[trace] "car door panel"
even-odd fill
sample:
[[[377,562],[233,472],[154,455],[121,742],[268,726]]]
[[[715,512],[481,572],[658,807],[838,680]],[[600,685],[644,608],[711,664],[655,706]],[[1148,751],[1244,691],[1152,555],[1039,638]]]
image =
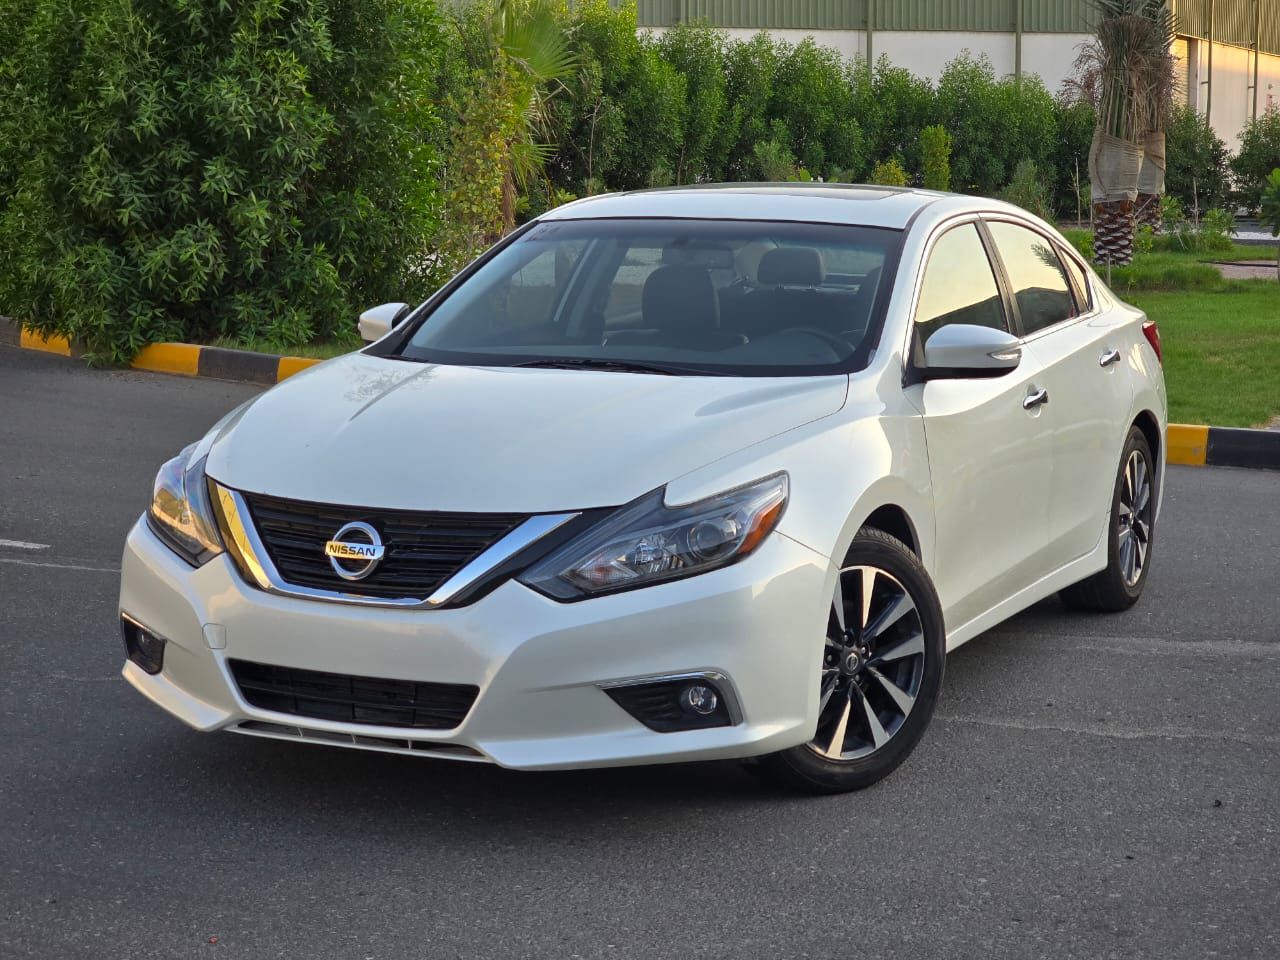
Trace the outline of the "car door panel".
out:
[[[965,624],[1049,572],[1052,566],[1047,555],[1047,489],[1051,481],[1053,443],[1044,425],[1049,409],[1044,405],[1025,410],[1022,401],[1041,388],[1042,370],[1034,357],[1025,357],[1018,370],[996,379],[932,381],[915,389],[923,415],[935,501],[936,580],[949,631]]]
[[[1069,258],[1051,239],[1028,224],[992,218],[986,225],[1010,291],[1026,357],[1033,357],[1041,370],[1042,385],[1051,399],[1045,430],[1053,439],[1052,481],[1045,492],[1048,502],[1048,541],[1058,567],[1090,553],[1099,541],[1110,506],[1118,459],[1131,400],[1131,384],[1122,359],[1127,337],[1113,311],[1094,310],[1087,286],[1079,282],[1083,271],[1074,263],[1075,280],[1066,268]]]
[[[933,379],[907,387],[907,397],[922,411],[935,504],[935,578],[949,631],[955,630],[1046,574],[1047,520],[1045,492],[1051,480],[1052,444],[1045,431],[1046,405],[1024,406],[1024,401],[1042,390],[1038,361],[1030,355],[1013,371],[994,378]],[[920,365],[922,343],[940,326],[950,323],[976,323],[1008,330],[1010,309],[976,222],[949,227],[927,250],[912,336],[913,364]]]
[[[1023,345],[1025,353],[1035,357],[1053,401],[1051,426],[1055,457],[1049,494],[1049,540],[1062,565],[1089,553],[1097,545],[1110,511],[1114,483],[1132,399],[1132,384],[1123,360],[1127,345],[1122,323],[1106,314],[1098,314],[1047,331]]]

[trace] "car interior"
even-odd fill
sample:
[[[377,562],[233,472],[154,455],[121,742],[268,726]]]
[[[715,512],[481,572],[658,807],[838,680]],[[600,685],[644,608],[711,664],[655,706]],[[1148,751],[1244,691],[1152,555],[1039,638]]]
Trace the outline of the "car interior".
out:
[[[700,361],[728,365],[827,365],[845,361],[861,348],[872,325],[874,305],[892,232],[857,228],[841,243],[804,243],[791,236],[770,236],[768,224],[753,224],[754,230],[720,238],[686,226],[666,234],[649,230],[637,236],[601,236],[590,240],[535,243],[472,298],[457,291],[414,337],[408,347],[540,355],[550,353],[583,357]]]

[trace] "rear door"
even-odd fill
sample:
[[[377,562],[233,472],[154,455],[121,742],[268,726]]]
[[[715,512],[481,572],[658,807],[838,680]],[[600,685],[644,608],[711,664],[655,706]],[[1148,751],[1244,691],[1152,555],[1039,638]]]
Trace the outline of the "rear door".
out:
[[[1106,525],[1133,389],[1126,373],[1123,321],[1093,307],[1086,272],[1049,237],[1026,224],[997,218],[985,222],[1011,291],[1017,324],[1023,335],[1024,356],[1035,356],[1048,397],[1044,420],[1053,439],[1053,470],[1048,492],[1048,536],[1056,567],[1086,555],[1095,547]]]
[[[1041,404],[1024,408],[1024,401],[1039,392],[1041,368],[1035,356],[1027,356],[1016,370],[996,378],[936,379],[906,387],[907,395],[923,412],[935,505],[936,582],[950,633],[1032,583],[1046,572],[1047,500],[1053,451]],[[951,323],[978,324],[1011,331],[1009,311],[977,222],[954,225],[935,238],[926,254],[912,335],[912,364],[919,365],[923,343],[941,327]]]

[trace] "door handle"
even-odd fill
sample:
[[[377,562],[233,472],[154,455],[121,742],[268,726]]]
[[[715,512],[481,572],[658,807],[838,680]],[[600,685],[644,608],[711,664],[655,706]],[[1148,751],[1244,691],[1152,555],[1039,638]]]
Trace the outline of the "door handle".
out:
[[[1121,355],[1119,351],[1114,349],[1108,349],[1099,357],[1099,366],[1104,368],[1121,360]]]
[[[1042,389],[1036,390],[1033,385],[1025,397],[1022,403],[1024,409],[1029,410],[1049,402],[1049,395],[1047,389]]]

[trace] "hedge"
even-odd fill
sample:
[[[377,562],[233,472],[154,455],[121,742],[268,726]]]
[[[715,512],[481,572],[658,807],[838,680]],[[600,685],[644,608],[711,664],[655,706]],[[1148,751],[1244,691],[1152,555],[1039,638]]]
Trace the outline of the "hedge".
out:
[[[536,130],[514,85],[483,71],[497,69],[485,28],[487,4],[502,3],[517,16],[536,0],[478,0],[434,6],[430,0],[83,0],[13,0],[0,30],[0,310],[45,330],[82,337],[103,360],[123,360],[153,340],[226,338],[292,345],[346,331],[361,305],[422,296],[490,241],[512,208],[501,168],[513,142],[549,141],[541,178],[525,179],[513,210],[523,220],[572,196],[669,184],[752,179],[885,180],[1011,197],[1051,213],[1075,215],[1093,124],[1091,106],[1051,96],[1037,78],[998,77],[988,60],[959,51],[934,84],[888,62],[845,58],[809,40],[794,44],[763,33],[741,41],[703,24],[680,24],[659,36],[637,31],[635,6],[583,0],[557,8],[576,68],[543,90]],[[1225,176],[1223,147],[1194,115],[1181,113],[1169,131],[1170,191],[1189,208],[1191,182],[1202,208],[1221,202]],[[1280,115],[1269,114],[1250,127],[1232,169],[1244,185],[1280,160]]]

